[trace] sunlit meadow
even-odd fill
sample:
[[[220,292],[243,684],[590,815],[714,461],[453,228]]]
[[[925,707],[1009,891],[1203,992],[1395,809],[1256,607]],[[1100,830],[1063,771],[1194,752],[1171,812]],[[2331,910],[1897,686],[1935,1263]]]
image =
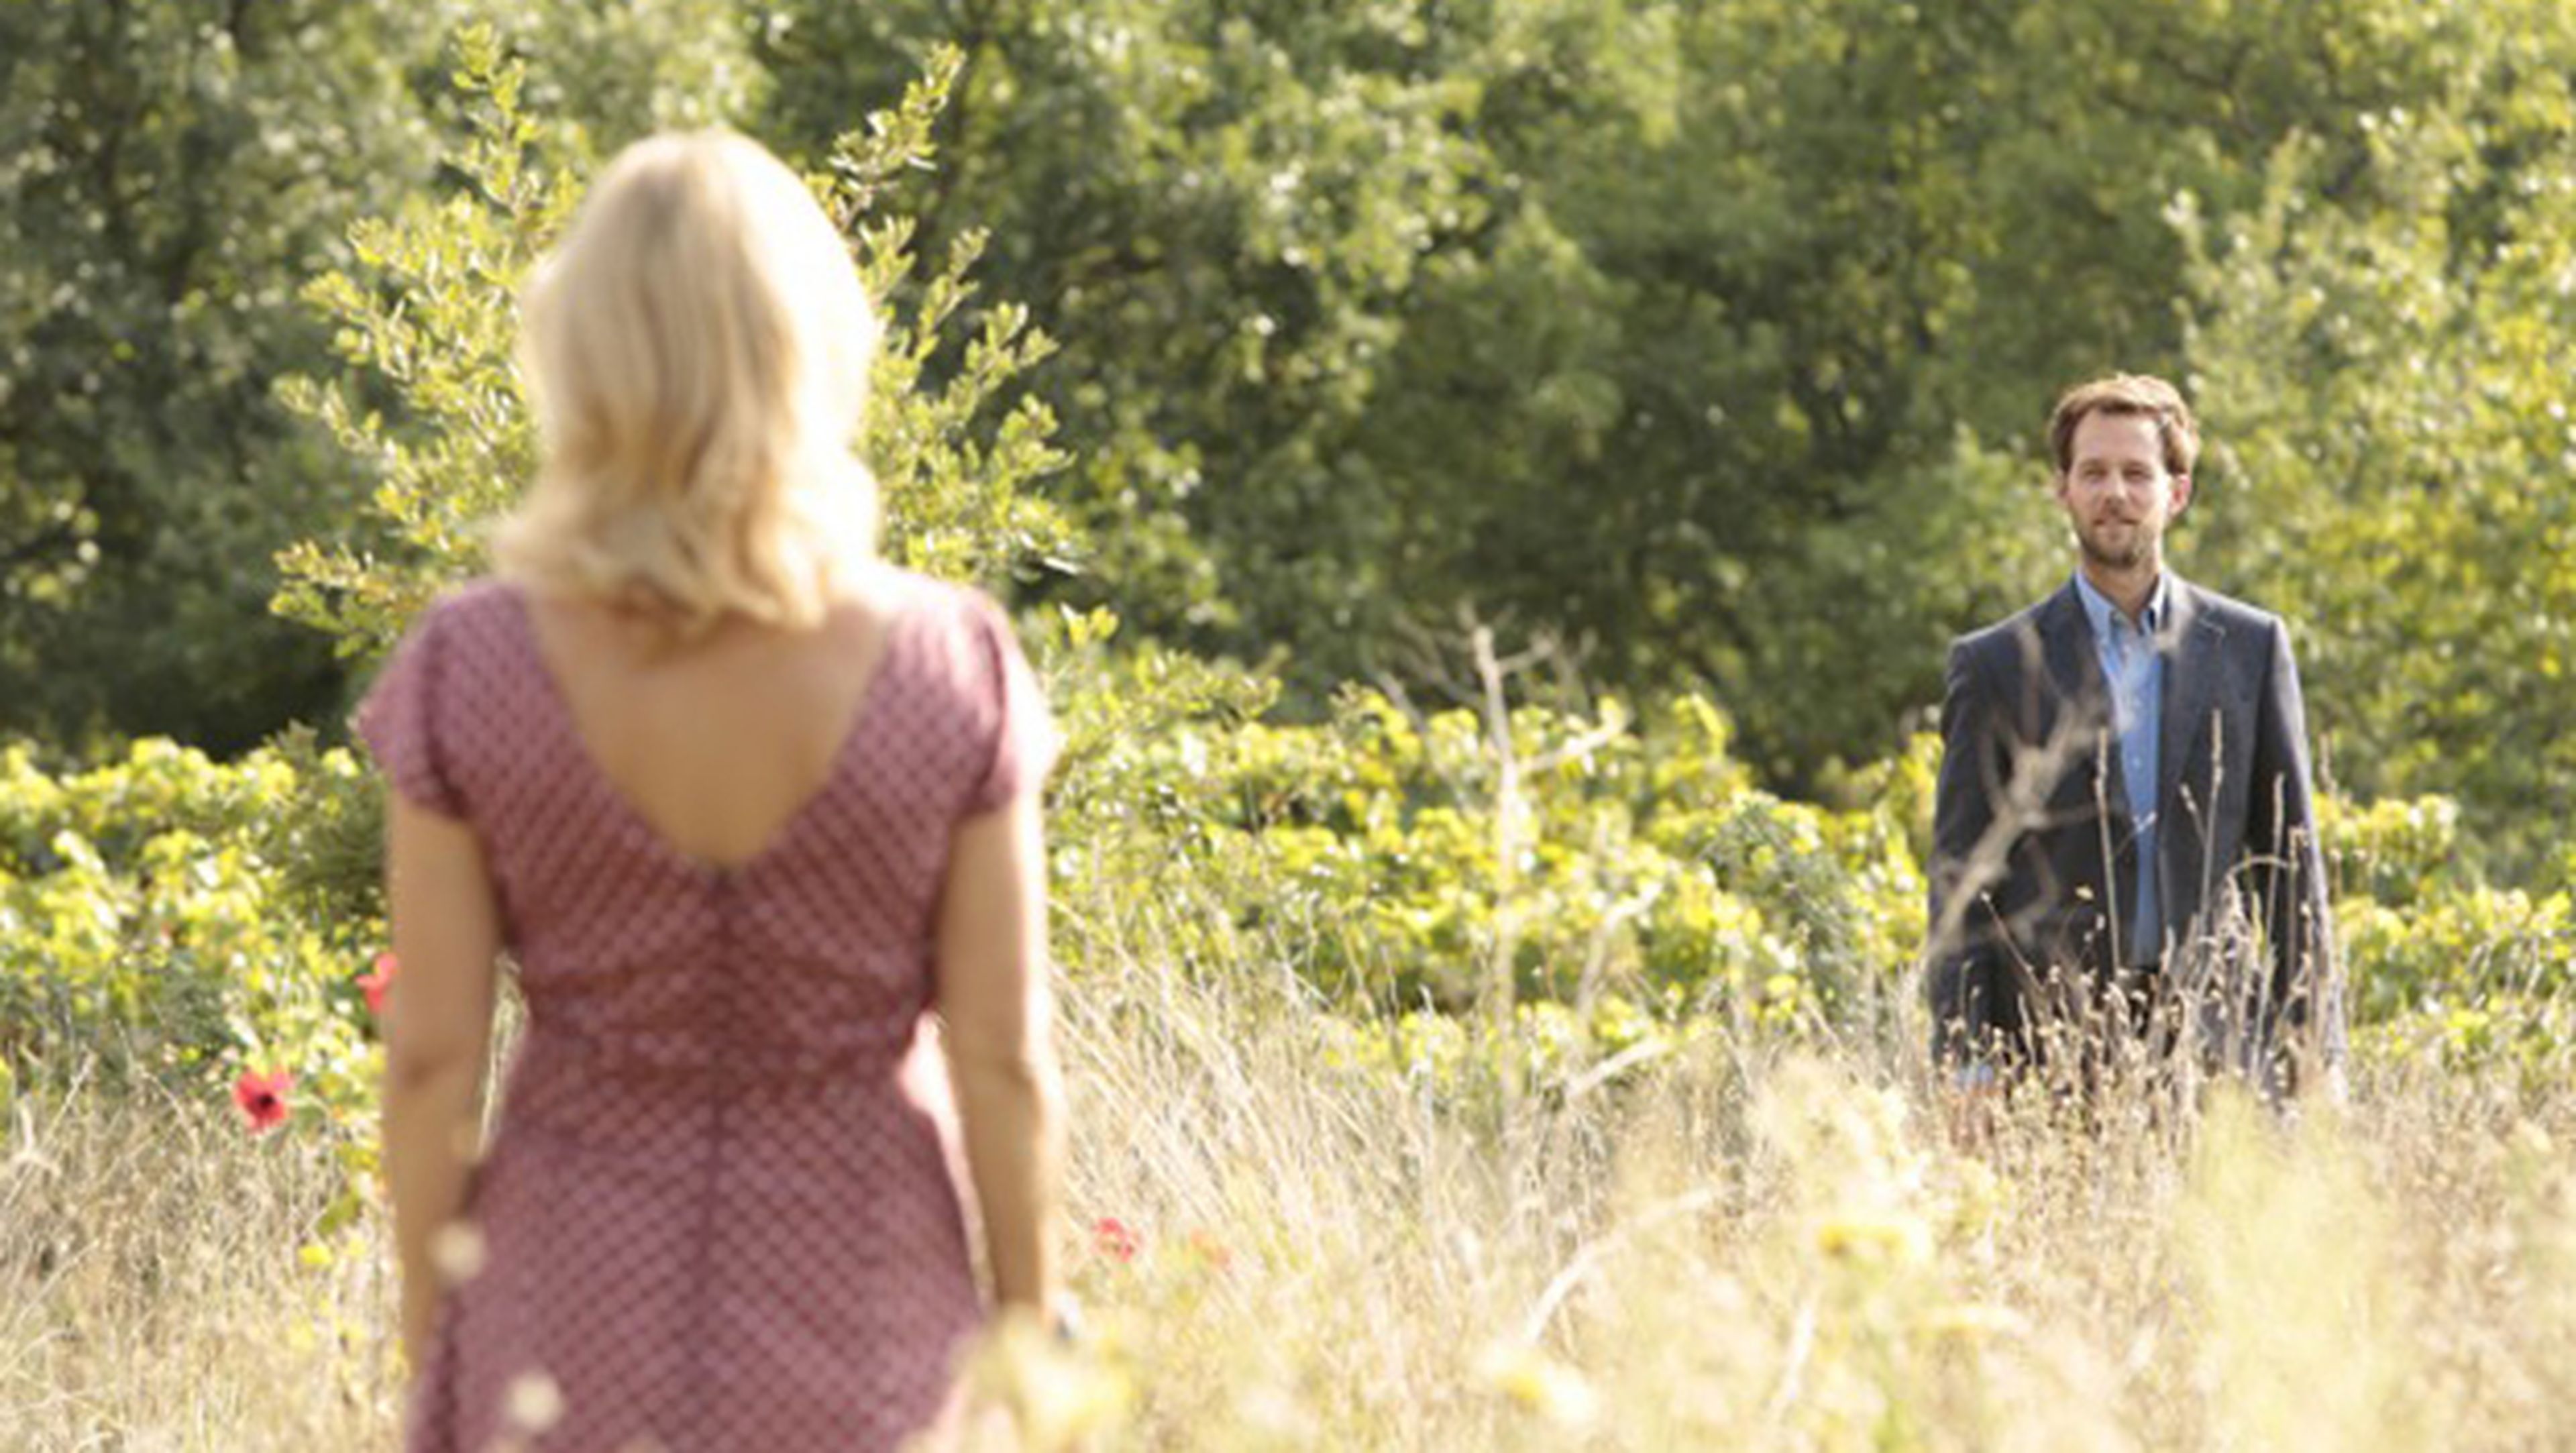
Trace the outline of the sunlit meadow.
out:
[[[1016,1402],[1044,1444],[1188,1448],[2161,1447],[2565,1447],[2576,1434],[2576,1108],[2567,1061],[2463,1074],[2388,1055],[2362,1065],[2349,1109],[2281,1116],[2219,1092],[2187,1116],[2118,1094],[2082,1126],[2034,1101],[2014,1108],[1972,1154],[1953,1145],[1902,1052],[1713,1029],[1645,1053],[1518,1078],[1485,1068],[1517,1057],[1469,1051],[1439,1068],[1313,1006],[1264,941],[1185,932],[1168,902],[1148,917],[1088,925],[1099,961],[1068,964],[1063,1032],[1077,1120],[1066,1236],[1091,1327],[1083,1357],[1024,1343],[988,1351],[972,1373],[987,1397]],[[360,1449],[390,1442],[399,1403],[382,1218],[326,1225],[344,1169],[328,1128],[303,1119],[260,1133],[238,1105],[74,1092],[15,1099],[0,1176],[0,1446],[30,1449]]]

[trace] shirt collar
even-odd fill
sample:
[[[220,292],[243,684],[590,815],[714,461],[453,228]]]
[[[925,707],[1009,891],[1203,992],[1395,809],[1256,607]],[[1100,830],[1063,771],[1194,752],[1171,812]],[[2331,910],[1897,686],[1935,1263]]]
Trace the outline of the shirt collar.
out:
[[[2074,577],[2081,601],[2098,640],[2107,638],[2119,608],[2093,585],[2080,569]],[[2151,636],[2159,632],[2165,623],[2170,596],[2170,574],[2160,571],[2141,611],[2138,623],[2140,630]]]

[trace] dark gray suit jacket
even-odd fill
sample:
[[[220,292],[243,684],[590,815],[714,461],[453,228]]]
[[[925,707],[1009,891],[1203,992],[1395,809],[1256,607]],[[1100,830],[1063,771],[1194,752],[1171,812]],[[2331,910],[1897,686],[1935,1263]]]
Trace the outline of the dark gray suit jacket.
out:
[[[2203,1054],[2278,1086],[2292,1047],[2339,1063],[2344,1045],[2342,998],[2315,825],[2302,696],[2285,626],[2277,617],[2173,577],[2158,646],[2165,659],[2159,750],[2157,865],[2165,941],[2140,953],[2127,946],[2136,868],[2128,796],[2092,630],[2073,582],[2025,612],[1954,642],[1949,658],[1930,883],[1927,973],[1936,1054],[2042,1055],[2050,1016],[2070,1011],[2121,962],[2161,959],[2160,990],[2187,1005]]]

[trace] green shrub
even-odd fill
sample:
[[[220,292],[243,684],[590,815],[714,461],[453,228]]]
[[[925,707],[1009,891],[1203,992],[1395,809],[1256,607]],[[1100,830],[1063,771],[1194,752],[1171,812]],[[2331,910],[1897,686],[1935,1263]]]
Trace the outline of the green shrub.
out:
[[[175,1078],[213,1089],[246,1069],[289,1069],[298,1079],[297,1105],[346,1121],[371,1094],[375,1054],[357,979],[384,943],[378,919],[335,902],[311,877],[331,811],[310,806],[316,794],[360,784],[361,768],[349,755],[286,744],[226,765],[164,742],[144,741],[117,762],[58,776],[41,772],[24,746],[0,750],[0,1055],[16,1073]]]

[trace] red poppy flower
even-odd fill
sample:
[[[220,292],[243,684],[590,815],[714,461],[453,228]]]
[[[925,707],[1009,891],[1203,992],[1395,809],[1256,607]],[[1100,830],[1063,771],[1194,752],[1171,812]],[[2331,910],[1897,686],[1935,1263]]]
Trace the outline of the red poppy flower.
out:
[[[1189,1239],[1190,1248],[1206,1265],[1220,1272],[1231,1267],[1231,1251],[1224,1243],[1208,1231],[1200,1230],[1192,1233]]]
[[[376,955],[371,971],[358,977],[357,982],[363,993],[370,1012],[379,1015],[383,1013],[385,998],[399,970],[399,964],[395,955],[389,951]]]
[[[254,1133],[267,1131],[282,1123],[288,1116],[286,1093],[294,1083],[291,1072],[280,1070],[265,1074],[245,1070],[233,1086],[233,1098]]]
[[[1133,1230],[1115,1218],[1102,1218],[1094,1224],[1093,1233],[1095,1249],[1102,1255],[1124,1262],[1133,1260],[1140,1248],[1140,1239]]]

